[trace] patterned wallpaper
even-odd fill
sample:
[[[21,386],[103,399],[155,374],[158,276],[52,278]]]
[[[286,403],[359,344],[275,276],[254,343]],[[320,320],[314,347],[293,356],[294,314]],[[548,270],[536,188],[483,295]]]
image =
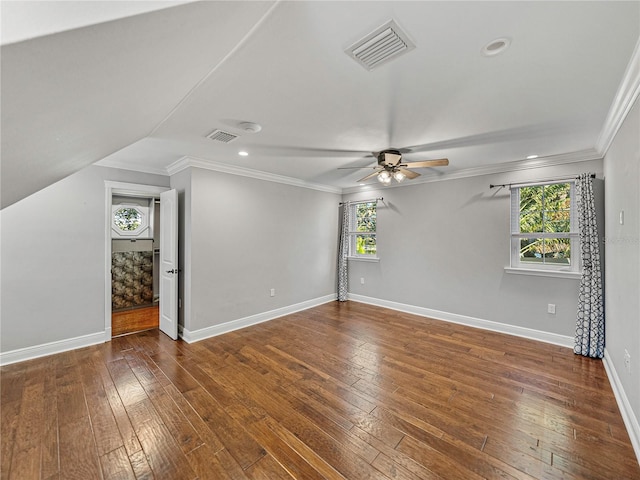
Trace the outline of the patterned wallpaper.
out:
[[[112,309],[115,310],[153,303],[153,251],[125,251],[125,252],[112,252]]]

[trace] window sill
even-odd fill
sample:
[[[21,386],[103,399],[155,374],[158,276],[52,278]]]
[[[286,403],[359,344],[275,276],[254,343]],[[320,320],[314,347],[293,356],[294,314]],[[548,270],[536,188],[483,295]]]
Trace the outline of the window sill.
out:
[[[532,276],[553,277],[560,278],[581,279],[581,273],[579,272],[568,271],[552,270],[532,269],[522,268],[504,267],[504,271],[509,274],[528,275]]]
[[[366,257],[354,256],[350,256],[346,258],[349,261],[373,262],[376,263],[380,261],[380,257]]]

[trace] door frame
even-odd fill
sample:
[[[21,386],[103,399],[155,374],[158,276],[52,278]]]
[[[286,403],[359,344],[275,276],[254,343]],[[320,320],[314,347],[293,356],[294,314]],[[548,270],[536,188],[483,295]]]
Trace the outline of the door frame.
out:
[[[160,186],[128,183],[112,181],[105,181],[105,271],[105,303],[104,308],[105,342],[111,341],[112,335],[112,298],[111,300],[112,290],[111,265],[112,259],[112,242],[111,231],[112,199],[113,195],[120,195],[134,197],[151,197],[159,199],[161,193],[170,190],[170,187],[164,187]]]

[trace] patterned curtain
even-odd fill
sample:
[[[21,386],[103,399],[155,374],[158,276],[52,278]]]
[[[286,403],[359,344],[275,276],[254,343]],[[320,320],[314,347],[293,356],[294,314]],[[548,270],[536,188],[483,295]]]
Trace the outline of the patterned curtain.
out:
[[[344,301],[348,300],[348,277],[347,258],[349,251],[349,228],[350,206],[349,202],[344,202],[342,208],[342,217],[340,237],[338,257],[338,301]]]
[[[576,188],[578,223],[583,270],[580,284],[574,353],[595,358],[602,358],[604,354],[604,323],[603,292],[601,274],[599,246],[594,197],[591,174],[581,174],[576,180]]]

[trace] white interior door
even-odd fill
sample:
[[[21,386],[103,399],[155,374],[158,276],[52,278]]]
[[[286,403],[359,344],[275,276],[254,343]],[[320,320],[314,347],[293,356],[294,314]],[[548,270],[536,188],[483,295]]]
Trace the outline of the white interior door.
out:
[[[178,198],[176,189],[161,193],[160,198],[160,318],[159,329],[174,340],[178,337],[178,220]]]

